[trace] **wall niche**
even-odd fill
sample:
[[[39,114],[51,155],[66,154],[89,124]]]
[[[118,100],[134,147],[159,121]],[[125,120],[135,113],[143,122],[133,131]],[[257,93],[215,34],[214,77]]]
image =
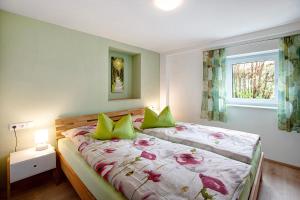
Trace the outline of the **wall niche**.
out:
[[[121,50],[116,48],[110,47],[109,50],[109,71],[108,75],[109,79],[108,84],[109,89],[108,100],[112,101],[113,100],[141,99],[141,54],[139,53],[132,52]]]

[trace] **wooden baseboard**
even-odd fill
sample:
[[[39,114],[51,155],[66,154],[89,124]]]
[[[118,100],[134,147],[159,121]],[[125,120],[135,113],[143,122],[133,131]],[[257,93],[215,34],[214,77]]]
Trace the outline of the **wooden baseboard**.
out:
[[[292,164],[285,163],[278,161],[273,160],[268,158],[263,159],[268,162],[270,162],[281,165],[287,167],[298,170],[300,170],[300,166],[290,165]]]

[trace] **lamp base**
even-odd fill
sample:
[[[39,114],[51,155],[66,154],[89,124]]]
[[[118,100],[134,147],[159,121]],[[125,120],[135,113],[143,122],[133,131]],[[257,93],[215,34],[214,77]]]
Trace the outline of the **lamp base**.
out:
[[[40,151],[48,149],[48,144],[40,144],[36,145],[36,151]]]

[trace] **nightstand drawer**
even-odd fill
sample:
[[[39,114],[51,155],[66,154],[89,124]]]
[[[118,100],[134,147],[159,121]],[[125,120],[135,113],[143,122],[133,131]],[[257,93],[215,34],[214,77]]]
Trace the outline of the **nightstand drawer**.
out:
[[[14,163],[10,165],[10,183],[12,183],[25,178],[53,169],[56,167],[56,157],[55,153],[50,153],[52,154],[47,154],[45,155],[20,162]]]

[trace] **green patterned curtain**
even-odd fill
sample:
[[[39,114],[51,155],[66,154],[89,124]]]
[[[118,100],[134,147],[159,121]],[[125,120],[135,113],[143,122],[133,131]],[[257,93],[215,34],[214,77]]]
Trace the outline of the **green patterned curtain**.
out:
[[[280,54],[279,71],[278,94],[278,123],[279,129],[288,131],[289,132],[293,131],[300,132],[300,34],[286,37],[280,39]]]
[[[215,50],[205,51],[203,54],[203,93],[202,98],[201,117],[210,120],[220,121],[224,122],[226,120],[225,89],[225,49],[219,49]]]

